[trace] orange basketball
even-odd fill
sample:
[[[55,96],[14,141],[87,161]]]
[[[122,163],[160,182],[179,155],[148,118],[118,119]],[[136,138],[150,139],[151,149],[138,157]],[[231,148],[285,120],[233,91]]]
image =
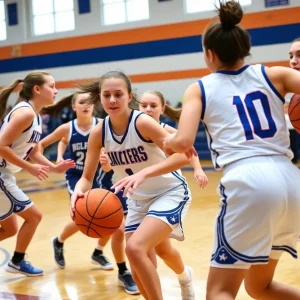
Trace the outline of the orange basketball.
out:
[[[298,133],[300,133],[300,95],[296,94],[291,98],[291,100],[288,108],[288,112],[290,120],[293,126]]]
[[[86,235],[90,237],[97,238],[106,236],[110,235],[117,230],[120,226],[122,222],[124,214],[121,202],[116,195],[111,192],[107,190],[101,189],[93,189],[86,192],[83,197],[78,199],[75,205],[74,220],[80,231]]]

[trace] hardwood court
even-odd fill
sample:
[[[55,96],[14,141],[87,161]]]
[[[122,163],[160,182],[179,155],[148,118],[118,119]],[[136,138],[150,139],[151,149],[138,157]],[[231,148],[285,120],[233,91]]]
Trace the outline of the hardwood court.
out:
[[[54,262],[51,242],[51,238],[59,233],[64,225],[70,220],[68,194],[64,186],[64,175],[51,175],[49,181],[40,184],[35,178],[23,172],[17,175],[20,185],[27,192],[29,196],[39,207],[43,213],[43,219],[28,250],[28,260],[38,267],[44,269],[44,275],[40,277],[30,278],[20,275],[5,273],[4,265],[8,258],[7,253],[13,253],[15,242],[15,237],[0,243],[0,299],[7,299],[30,300],[41,299],[46,300],[50,299],[57,300],[61,299],[68,300],[127,300],[132,299],[141,300],[142,296],[131,296],[126,294],[121,287],[117,287],[117,270],[109,271],[102,271],[90,263],[90,257],[96,244],[96,240],[87,237],[79,233],[66,242],[65,247],[66,268],[62,270],[58,269]],[[205,299],[205,288],[208,271],[213,239],[213,226],[219,199],[216,190],[221,174],[213,171],[208,171],[209,183],[207,189],[201,190],[196,186],[192,172],[183,173],[188,179],[193,196],[193,202],[184,222],[186,240],[182,242],[173,242],[182,254],[185,263],[193,267],[194,271],[194,283],[197,300]],[[300,288],[300,262],[293,259],[288,255],[284,254],[277,271],[275,279],[294,286]],[[176,276],[160,261],[158,266],[165,300],[177,300],[181,299]],[[250,299],[242,287],[237,299],[242,300]],[[112,253],[109,243],[104,252],[113,263]]]

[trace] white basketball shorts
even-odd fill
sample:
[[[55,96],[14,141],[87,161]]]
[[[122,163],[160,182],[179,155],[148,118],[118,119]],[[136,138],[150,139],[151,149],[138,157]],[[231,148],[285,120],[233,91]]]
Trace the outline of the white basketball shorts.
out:
[[[1,192],[0,203],[0,221],[2,221],[10,216],[14,213],[18,213],[23,211],[27,209],[33,205],[33,203],[23,191],[18,187],[16,183],[16,179],[14,175],[4,170],[0,170],[0,188]]]
[[[216,220],[214,248],[211,263],[213,267],[228,268],[248,268],[254,264],[268,264],[269,258],[278,259],[284,251],[297,258],[296,244],[300,228],[300,172],[286,156],[277,156],[259,156],[240,160],[229,165],[224,170],[224,175],[220,182],[219,191],[221,196],[219,213]]]
[[[191,195],[186,183],[175,188],[156,197],[149,200],[139,200],[139,201],[128,198],[127,202],[128,206],[128,212],[126,220],[125,229],[125,233],[134,232],[138,227],[146,216],[155,217],[163,221],[169,225],[173,230],[169,237],[182,241],[184,240],[184,234],[182,224],[183,219],[186,214],[191,202]]]

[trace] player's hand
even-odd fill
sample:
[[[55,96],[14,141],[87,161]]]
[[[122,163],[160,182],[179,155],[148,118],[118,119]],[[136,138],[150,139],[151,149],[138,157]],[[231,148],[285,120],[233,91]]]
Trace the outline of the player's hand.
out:
[[[56,164],[58,164],[64,161],[63,157],[57,157]]]
[[[201,189],[205,188],[208,182],[208,179],[206,175],[202,169],[198,170],[195,170],[194,173],[194,177],[199,185]]]
[[[53,167],[52,171],[58,173],[62,173],[71,168],[74,168],[76,165],[74,161],[70,159],[65,159],[67,160],[64,160],[59,163]]]
[[[141,171],[137,173],[130,176],[128,176],[116,182],[111,188],[111,189],[115,189],[114,194],[116,194],[122,190],[124,187],[123,196],[123,197],[127,197],[127,193],[129,197],[133,194],[134,194],[136,188],[143,183],[146,179],[146,177],[142,169]]]
[[[103,146],[101,149],[100,156],[99,160],[101,165],[109,165],[110,163],[110,161],[109,157],[105,151],[105,149]]]
[[[75,206],[78,199],[84,197],[84,193],[83,193],[79,191],[77,193],[75,190],[71,197],[70,215],[73,220],[74,220]]]
[[[50,169],[50,167],[48,166],[37,164],[30,164],[30,165],[27,169],[28,172],[32,175],[36,177],[41,181],[46,179],[48,178],[48,174],[47,173]]]

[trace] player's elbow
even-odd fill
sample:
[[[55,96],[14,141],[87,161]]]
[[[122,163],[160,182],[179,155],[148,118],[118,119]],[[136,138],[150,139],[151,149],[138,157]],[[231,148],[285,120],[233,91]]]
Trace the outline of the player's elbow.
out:
[[[176,152],[180,153],[184,153],[190,150],[193,146],[193,141],[188,139],[189,138],[184,137],[182,138],[178,138],[176,142]]]

